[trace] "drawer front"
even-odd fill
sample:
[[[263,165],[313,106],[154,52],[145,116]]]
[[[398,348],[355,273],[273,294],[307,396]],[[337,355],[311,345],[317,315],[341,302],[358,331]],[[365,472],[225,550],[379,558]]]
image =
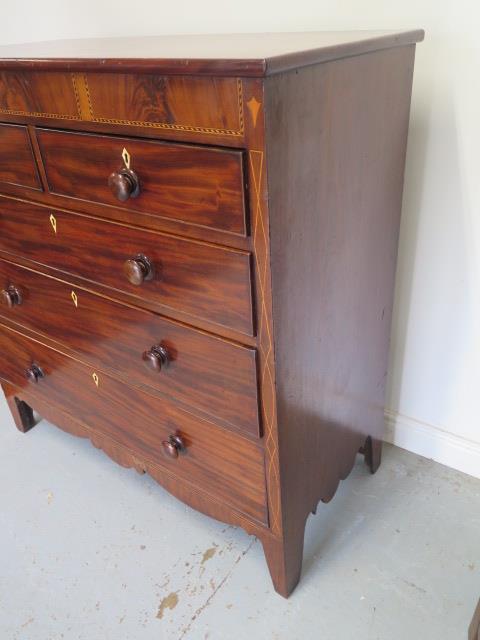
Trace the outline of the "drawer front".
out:
[[[107,299],[83,289],[0,259],[0,285],[4,303],[0,308],[0,315],[40,333],[71,348],[97,368],[111,370],[131,384],[147,386],[174,400],[201,410],[226,426],[243,430],[255,436],[259,436],[259,425],[255,350],[241,346],[158,316],[150,312]],[[164,351],[151,348],[161,346]]]
[[[242,81],[238,78],[224,77],[197,77],[185,75],[159,75],[155,73],[79,73],[21,70],[0,70],[0,114],[15,115],[68,122],[83,121],[107,125],[127,126],[151,135],[196,137],[207,143],[213,140],[222,140],[222,144],[233,144],[244,137],[243,95]]]
[[[244,201],[243,152],[196,146],[76,133],[39,129],[37,135],[47,176],[50,191],[56,194],[176,220],[246,236]],[[114,194],[108,184],[109,176],[129,167],[139,179],[139,193],[122,203]]]
[[[38,397],[59,407],[91,428],[112,438],[132,451],[141,459],[146,459],[162,466],[179,477],[184,478],[254,519],[264,523],[267,519],[263,449],[259,445],[180,410],[165,399],[161,401],[148,394],[135,390],[105,374],[98,374],[86,365],[23,335],[0,325],[0,347],[2,354],[0,377],[19,389],[27,389],[32,398]],[[168,442],[170,436],[180,436],[186,448],[176,459],[165,457],[163,442]],[[27,380],[26,374],[34,365],[38,366],[43,374],[36,383]]]
[[[0,188],[2,183],[7,183],[27,187],[41,191],[41,186],[27,128],[23,126],[0,124]]]
[[[157,305],[164,312],[171,309],[251,335],[253,331],[250,256],[248,252],[223,248],[101,220],[87,216],[58,211],[18,201],[0,197],[0,250],[26,257],[34,261],[129,294],[140,300],[146,300]],[[139,285],[131,284],[124,272],[125,262],[139,255],[146,256],[152,265],[153,277]]]

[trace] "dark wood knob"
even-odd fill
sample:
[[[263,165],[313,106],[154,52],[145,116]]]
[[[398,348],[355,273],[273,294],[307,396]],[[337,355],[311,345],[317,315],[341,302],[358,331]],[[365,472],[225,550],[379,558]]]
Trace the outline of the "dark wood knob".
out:
[[[136,198],[140,192],[140,185],[138,177],[134,171],[126,168],[123,168],[118,171],[111,174],[108,179],[108,184],[113,194],[119,201],[124,202],[131,198]]]
[[[45,375],[41,368],[37,365],[36,364],[32,364],[30,368],[28,368],[25,372],[26,378],[31,382],[36,384],[41,379],[45,377]]]
[[[20,292],[17,288],[12,285],[5,289],[1,293],[1,297],[2,303],[11,308],[16,305],[22,304],[22,297]]]
[[[154,269],[150,260],[146,256],[139,254],[132,259],[128,259],[124,264],[124,273],[131,284],[139,286],[145,281],[152,280],[154,273]]]
[[[174,459],[178,458],[179,454],[186,452],[186,446],[182,438],[178,435],[170,435],[168,441],[163,441],[162,444],[164,455],[167,457]]]
[[[165,367],[169,365],[169,355],[167,350],[161,345],[154,345],[151,349],[144,352],[142,356],[143,361],[146,367],[151,370],[158,373]]]

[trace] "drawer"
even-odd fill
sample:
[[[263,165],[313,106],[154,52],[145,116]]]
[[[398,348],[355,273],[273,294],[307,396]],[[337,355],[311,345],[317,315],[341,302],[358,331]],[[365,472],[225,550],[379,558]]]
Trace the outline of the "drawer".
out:
[[[55,194],[175,220],[245,236],[246,228],[244,195],[243,153],[239,151],[153,141],[144,141],[136,139],[39,129],[37,135],[50,191]],[[128,168],[135,172],[130,176],[138,179],[138,189],[131,190],[134,186],[129,177],[122,174]],[[110,174],[115,174],[116,196],[108,185]],[[129,198],[122,203],[118,197]]]
[[[26,187],[38,190],[41,190],[41,186],[27,128],[23,126],[0,124],[0,188],[2,183],[7,183]]]
[[[153,69],[145,73],[118,73],[122,69],[117,68],[114,73],[101,71],[102,64],[91,73],[43,70],[23,69],[0,69],[0,114],[25,118],[37,123],[39,118],[62,123],[90,122],[93,126],[128,127],[144,135],[168,137],[194,138],[208,144],[215,142],[236,146],[244,139],[245,131],[244,120],[243,87],[241,78],[221,76],[161,75]]]
[[[166,399],[162,400],[133,389],[109,375],[98,373],[86,365],[0,324],[0,347],[2,354],[0,377],[17,388],[27,390],[30,396],[57,406],[89,427],[112,438],[120,444],[128,448],[141,460],[149,460],[160,465],[178,477],[184,478],[254,519],[264,523],[267,519],[264,460],[263,450],[261,446],[241,436],[215,426],[176,407]],[[186,449],[176,458],[166,457],[164,444],[175,436],[180,437]],[[42,378],[36,369],[37,383],[32,370],[33,365],[41,369]],[[25,375],[30,372],[30,381]]]
[[[166,234],[156,233],[126,225],[104,221],[88,216],[50,209],[24,202],[0,197],[0,250],[26,257],[36,262],[131,295],[140,301],[145,299],[158,306],[160,311],[166,312],[170,309],[251,335],[253,331],[250,256],[249,252],[219,247]],[[127,261],[129,266],[142,264],[133,260],[140,255],[146,257],[152,266],[152,277],[148,276],[138,285],[132,284],[124,272]],[[142,272],[138,266],[137,277]]]
[[[96,367],[113,371],[132,385],[145,385],[167,397],[200,410],[228,426],[243,430],[255,436],[259,436],[259,419],[257,389],[256,354],[254,349],[244,347],[158,316],[153,313],[104,298],[89,291],[0,259],[0,286],[5,304],[0,307],[1,315],[67,346]]]

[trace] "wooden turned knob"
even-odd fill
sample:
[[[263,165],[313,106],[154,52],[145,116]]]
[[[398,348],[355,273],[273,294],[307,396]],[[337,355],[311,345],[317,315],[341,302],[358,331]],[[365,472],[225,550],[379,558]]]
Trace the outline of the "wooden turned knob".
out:
[[[154,269],[152,264],[148,258],[141,254],[139,254],[132,259],[128,259],[124,264],[124,273],[131,284],[138,286],[144,282],[152,279],[154,274]]]
[[[26,378],[32,383],[38,383],[39,380],[45,377],[45,375],[41,368],[37,364],[32,364],[30,368],[25,371]]]
[[[22,302],[22,297],[20,292],[17,288],[12,285],[5,289],[1,293],[1,297],[2,303],[11,308],[16,305],[20,305]]]
[[[165,367],[169,365],[169,357],[168,352],[163,346],[159,345],[154,345],[151,349],[144,352],[142,356],[143,361],[146,367],[151,370],[158,373]]]
[[[131,198],[136,198],[140,192],[140,185],[138,177],[134,171],[123,167],[122,169],[111,174],[108,179],[108,184],[113,194],[119,201],[124,202]]]
[[[179,454],[185,452],[186,448],[185,444],[181,437],[177,435],[170,435],[168,441],[163,441],[162,444],[164,455],[167,457],[174,459],[178,458]]]

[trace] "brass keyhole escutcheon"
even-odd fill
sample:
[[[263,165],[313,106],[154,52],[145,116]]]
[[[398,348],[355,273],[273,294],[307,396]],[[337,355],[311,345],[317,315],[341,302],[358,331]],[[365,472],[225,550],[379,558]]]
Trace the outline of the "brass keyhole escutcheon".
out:
[[[125,147],[124,146],[122,153],[122,158],[127,169],[130,169],[131,159],[131,157],[129,153]]]
[[[57,221],[54,215],[52,213],[49,218],[51,226],[55,234],[57,234]]]

